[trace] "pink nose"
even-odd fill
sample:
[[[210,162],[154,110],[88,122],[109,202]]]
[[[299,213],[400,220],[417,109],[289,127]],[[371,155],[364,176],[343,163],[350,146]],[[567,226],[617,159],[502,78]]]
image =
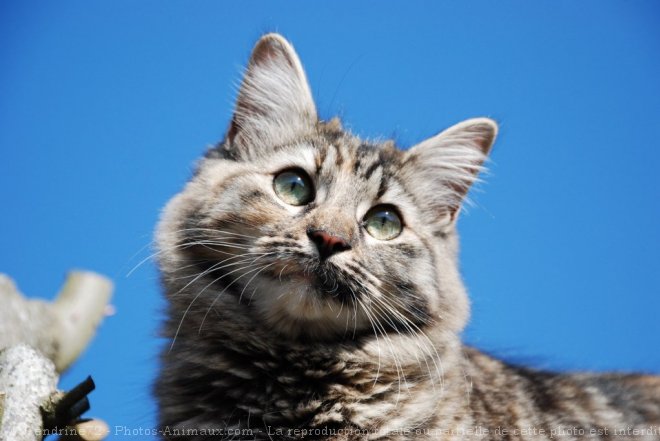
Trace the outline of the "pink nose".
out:
[[[350,249],[351,247],[345,239],[341,237],[333,235],[324,230],[319,230],[311,229],[307,231],[307,235],[316,246],[321,260],[325,260],[332,255]]]

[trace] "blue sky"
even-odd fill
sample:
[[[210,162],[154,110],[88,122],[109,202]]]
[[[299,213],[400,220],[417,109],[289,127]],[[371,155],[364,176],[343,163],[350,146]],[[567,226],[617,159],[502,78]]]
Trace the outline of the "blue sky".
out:
[[[654,1],[515,1],[423,2],[417,1],[247,2],[77,1],[64,2],[0,1],[0,271],[9,273],[30,296],[52,298],[70,268],[92,269],[112,277],[116,284],[116,315],[106,320],[91,347],[62,379],[67,388],[91,373],[99,386],[92,396],[92,413],[114,426],[153,427],[156,410],[148,388],[157,371],[157,331],[163,305],[153,264],[148,261],[127,278],[127,273],[148,254],[152,232],[162,205],[186,182],[195,158],[222,136],[230,118],[236,83],[253,43],[263,31],[280,31],[292,41],[304,62],[321,116],[341,115],[353,132],[370,137],[394,137],[403,147],[411,145],[465,118],[489,115],[502,125],[485,184],[471,194],[476,203],[461,217],[462,270],[473,300],[473,319],[465,334],[467,342],[509,359],[555,369],[640,370],[660,372],[660,231],[660,179],[654,167],[660,162],[658,135],[660,116],[660,6]]]

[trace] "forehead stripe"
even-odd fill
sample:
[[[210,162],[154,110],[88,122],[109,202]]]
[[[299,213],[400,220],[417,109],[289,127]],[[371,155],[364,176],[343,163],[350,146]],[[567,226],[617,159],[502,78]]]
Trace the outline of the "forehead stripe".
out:
[[[366,169],[362,176],[365,180],[369,180],[370,178],[377,169],[381,167],[381,165],[379,161],[375,161]]]

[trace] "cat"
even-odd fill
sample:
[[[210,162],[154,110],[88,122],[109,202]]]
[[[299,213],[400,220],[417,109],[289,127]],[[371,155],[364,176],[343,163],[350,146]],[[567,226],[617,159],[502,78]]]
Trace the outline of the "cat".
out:
[[[497,123],[485,117],[464,121],[404,151],[390,141],[377,143],[362,140],[343,130],[338,119],[319,120],[302,65],[291,44],[278,34],[267,34],[257,42],[248,64],[225,139],[206,153],[186,187],[167,204],[157,230],[158,260],[168,304],[164,333],[169,343],[162,353],[162,367],[155,386],[161,437],[167,439],[456,440],[604,439],[660,440],[660,377],[637,374],[558,374],[508,364],[462,344],[459,336],[469,316],[468,299],[458,271],[456,221],[468,189],[476,181],[497,134]]]

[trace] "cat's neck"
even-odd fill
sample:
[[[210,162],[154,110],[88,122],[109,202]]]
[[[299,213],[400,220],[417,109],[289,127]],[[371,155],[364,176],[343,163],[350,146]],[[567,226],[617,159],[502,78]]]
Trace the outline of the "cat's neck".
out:
[[[342,363],[356,363],[367,369],[372,365],[378,365],[381,374],[389,368],[400,372],[403,368],[416,375],[420,369],[428,376],[440,375],[442,369],[439,363],[462,356],[462,346],[459,338],[455,333],[446,331],[439,326],[429,326],[409,332],[393,331],[389,332],[379,329],[348,330],[344,333],[319,340],[305,335],[290,336],[248,317],[245,313],[228,308],[203,315],[189,313],[183,324],[178,320],[172,320],[167,327],[165,335],[173,340],[173,350],[179,346],[191,345],[198,351],[207,346],[210,353],[228,352],[241,354],[243,360],[259,360],[270,359],[274,362],[292,362],[304,364],[310,368],[323,368],[325,364]]]
[[[240,325],[227,319],[224,323],[217,322],[202,335],[186,332],[181,333],[167,357],[175,359],[179,369],[207,378],[214,388],[213,397],[223,397],[221,402],[215,401],[204,404],[229,424],[244,427],[247,421],[262,421],[271,427],[325,427],[339,421],[344,425],[369,429],[394,430],[411,421],[421,423],[432,416],[443,401],[466,395],[467,386],[463,368],[463,351],[457,336],[430,329],[419,335],[398,334],[384,335],[366,334],[333,342],[316,342],[288,340],[275,332],[268,333],[253,325],[250,334]],[[237,409],[249,409],[244,420]],[[389,415],[393,418],[388,424],[384,418]],[[161,380],[168,379],[167,371]]]

